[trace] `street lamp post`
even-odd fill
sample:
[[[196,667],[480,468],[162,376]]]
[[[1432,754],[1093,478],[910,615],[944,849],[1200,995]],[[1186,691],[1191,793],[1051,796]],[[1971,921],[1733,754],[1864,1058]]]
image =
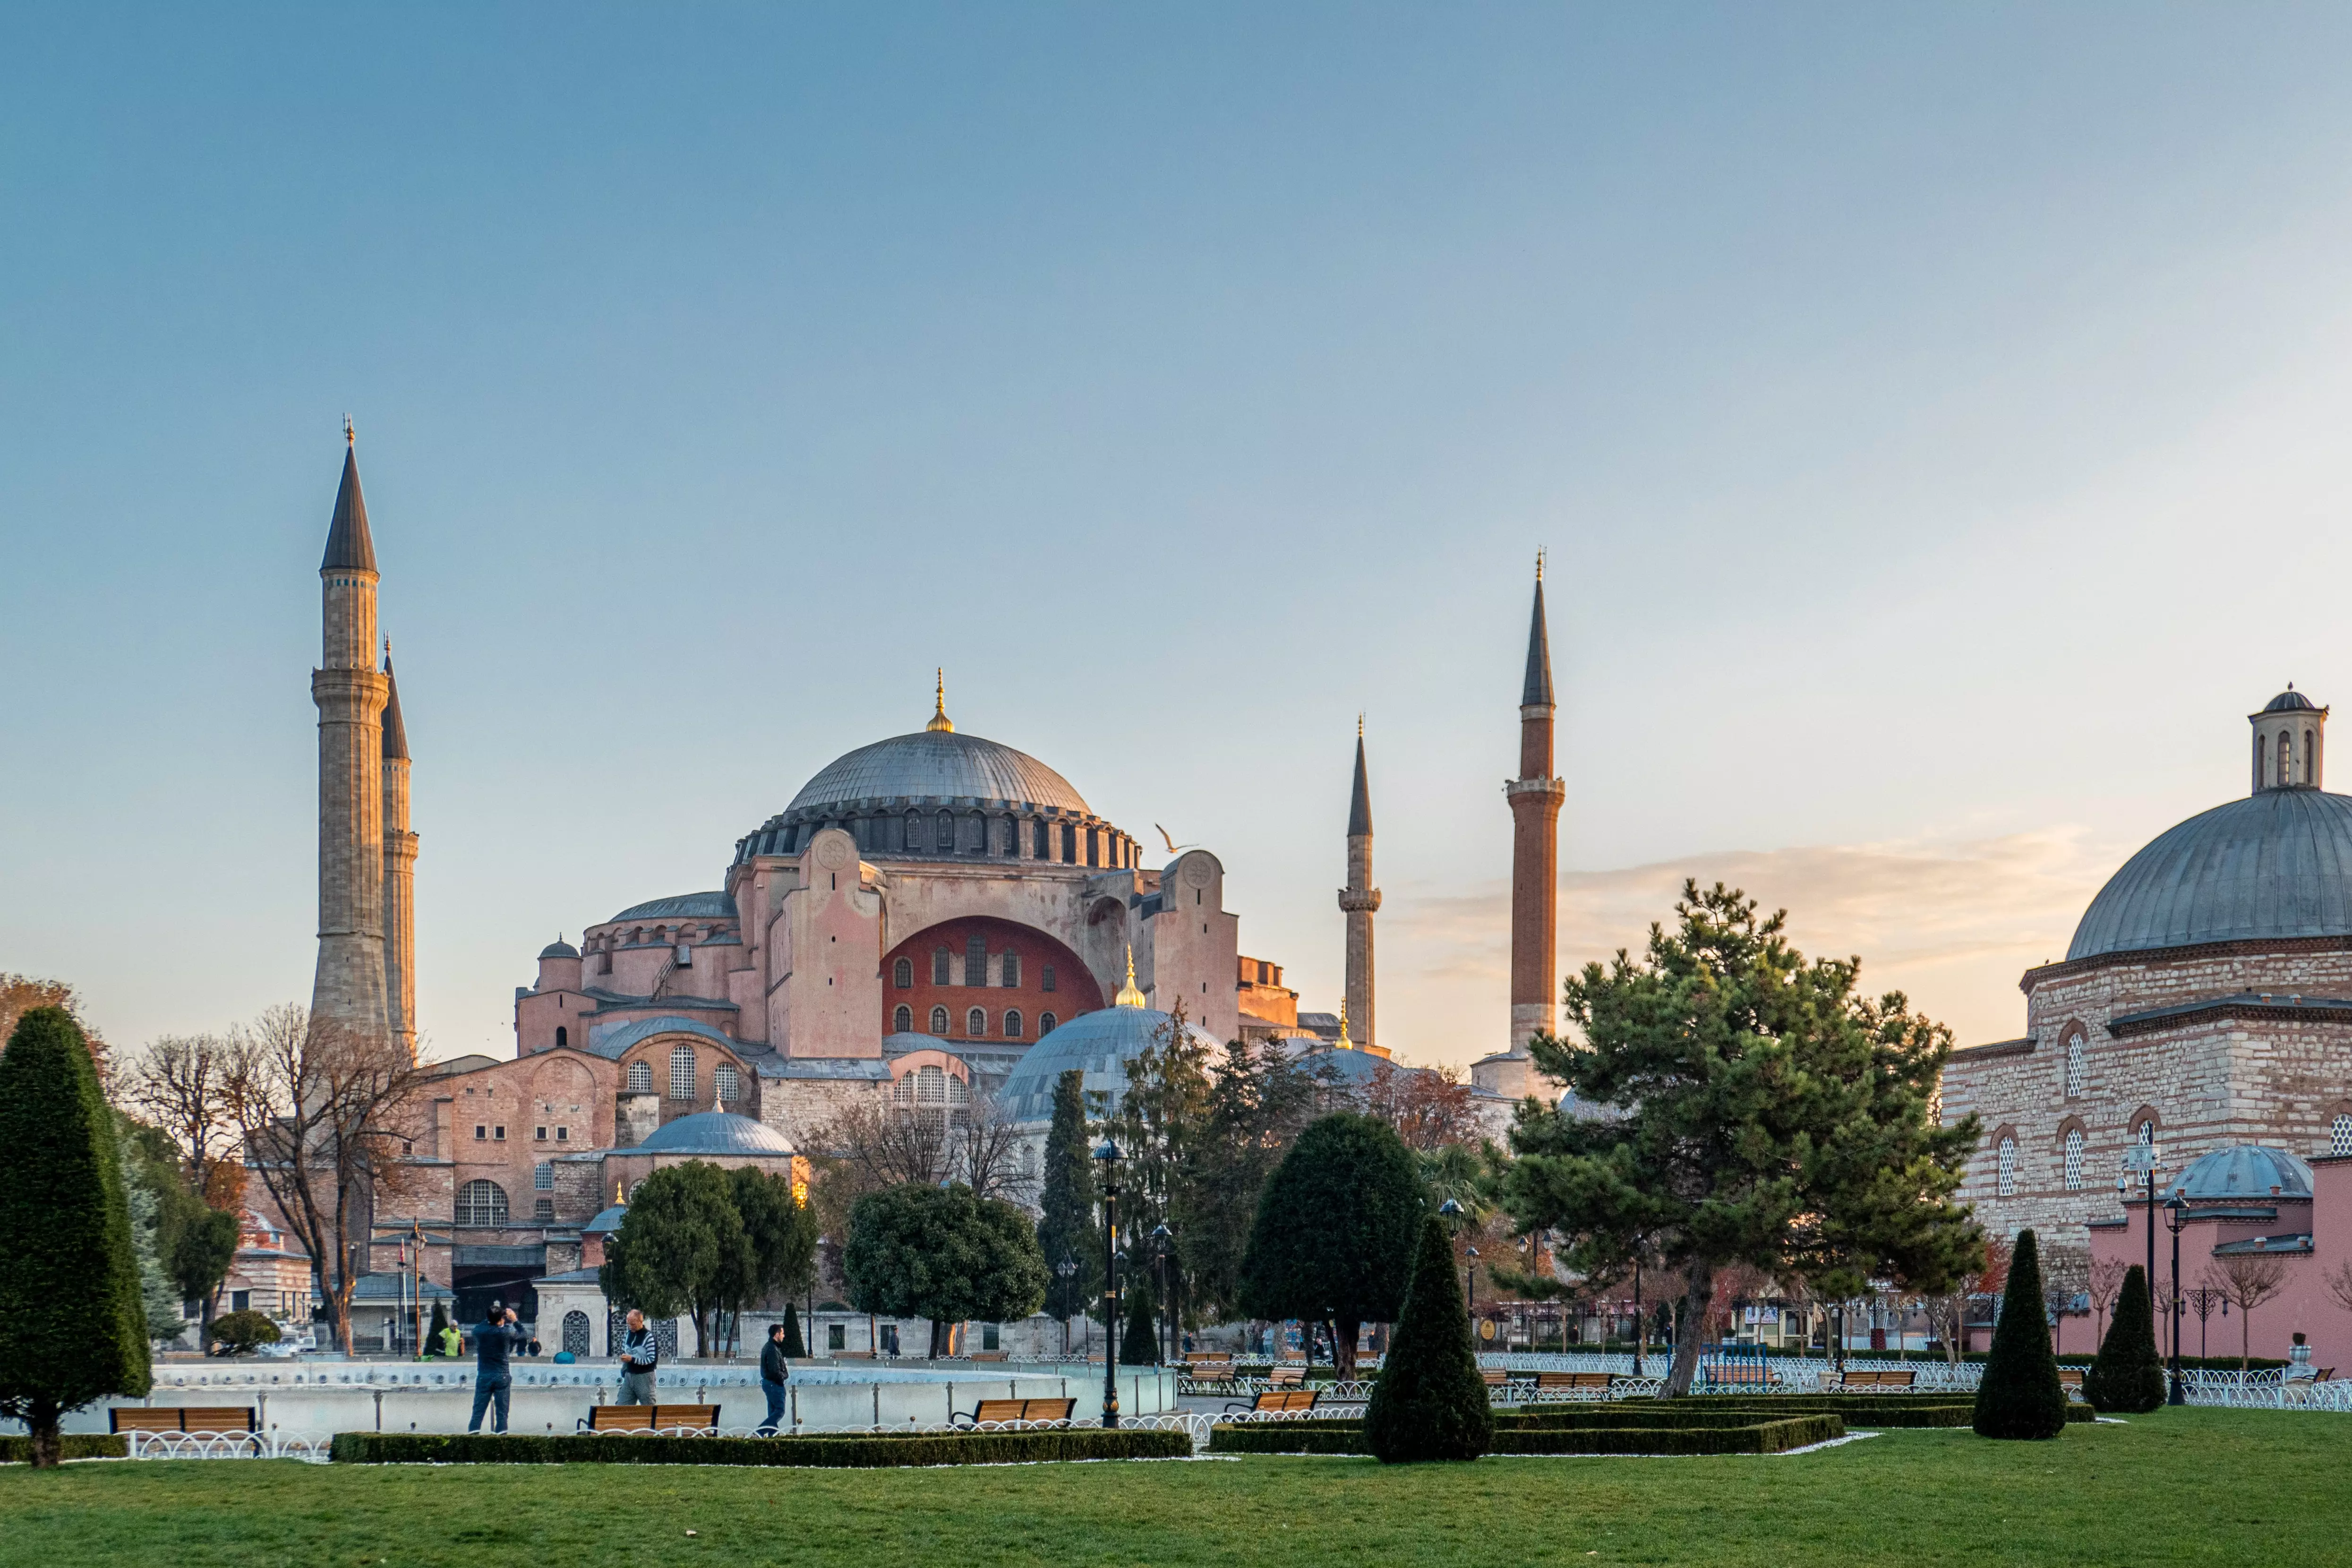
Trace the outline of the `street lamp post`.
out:
[[[1633,1376],[1644,1377],[1643,1351],[1646,1335],[1646,1323],[1643,1314],[1641,1268],[1641,1260],[1637,1251],[1633,1268],[1634,1337]]]
[[[1122,1153],[1114,1141],[1108,1138],[1094,1152],[1092,1157],[1102,1163],[1106,1275],[1104,1291],[1106,1334],[1106,1367],[1101,1425],[1107,1429],[1118,1426],[1119,1413],[1116,1382],[1119,1296],[1118,1269],[1116,1200],[1118,1194],[1118,1173]]]
[[[2170,1310],[2170,1347],[2168,1405],[2182,1406],[2186,1403],[2179,1352],[2182,1302],[2180,1279],[2180,1238],[2187,1205],[2177,1186],[2165,1204],[2167,1224],[2172,1237]]]
[[[1074,1256],[1066,1252],[1064,1258],[1055,1265],[1055,1273],[1063,1282],[1059,1304],[1066,1309],[1071,1304],[1069,1297],[1070,1282],[1077,1271],[1078,1266]],[[1065,1356],[1069,1356],[1072,1349],[1068,1317],[1063,1318],[1065,1331]]]

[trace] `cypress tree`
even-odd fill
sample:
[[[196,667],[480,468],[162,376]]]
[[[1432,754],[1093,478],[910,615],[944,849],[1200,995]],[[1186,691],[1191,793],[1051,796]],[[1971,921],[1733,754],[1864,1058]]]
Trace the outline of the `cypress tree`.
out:
[[[1364,1415],[1367,1446],[1382,1463],[1474,1459],[1485,1453],[1492,1439],[1492,1416],[1486,1386],[1477,1363],[1452,1248],[1437,1218],[1432,1215],[1424,1222],[1407,1300]]]
[[[783,1321],[785,1330],[783,1353],[789,1358],[805,1358],[808,1353],[803,1341],[795,1304],[788,1301]]]
[[[1082,1071],[1072,1069],[1056,1078],[1052,1119],[1045,1143],[1037,1230],[1040,1247],[1048,1269],[1046,1314],[1065,1321],[1088,1310],[1101,1291],[1102,1242],[1095,1214],[1097,1195],[1087,1135]],[[1067,1276],[1059,1272],[1066,1260],[1075,1266]]]
[[[2034,1231],[2029,1228],[2018,1232],[2000,1311],[1974,1407],[1974,1429],[1981,1436],[2006,1439],[2045,1439],[2059,1436],[2064,1429],[2066,1397],[2058,1379],[2056,1360],[2051,1345]]]
[[[1126,1322],[1118,1356],[1124,1364],[1141,1366],[1156,1364],[1160,1361],[1160,1351],[1154,1327],[1155,1300],[1148,1274],[1139,1268],[1134,1280],[1126,1287]]]
[[[423,1355],[437,1356],[441,1354],[442,1334],[449,1326],[448,1312],[444,1302],[436,1300],[434,1303]]]
[[[113,1126],[81,1030],[65,1009],[41,1006],[23,1015],[0,1058],[0,1147],[8,1150],[10,1171],[0,1185],[0,1414],[26,1423],[35,1466],[54,1466],[58,1461],[58,1422],[62,1414],[110,1394],[143,1395],[151,1385],[147,1316]]]
[[[2160,1408],[2167,1400],[2166,1380],[2156,1342],[2152,1303],[2144,1268],[2136,1264],[2129,1268],[2104,1342],[2084,1379],[2084,1397],[2102,1413],[2146,1414]]]

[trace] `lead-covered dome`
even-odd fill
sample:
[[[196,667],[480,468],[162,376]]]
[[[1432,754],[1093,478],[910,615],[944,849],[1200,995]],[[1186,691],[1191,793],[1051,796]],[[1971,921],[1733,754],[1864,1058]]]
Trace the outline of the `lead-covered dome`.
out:
[[[782,1135],[761,1121],[733,1112],[713,1111],[688,1115],[665,1123],[635,1147],[646,1152],[789,1156],[793,1152]]]
[[[2256,1145],[2239,1145],[2216,1150],[2192,1162],[2169,1189],[2189,1201],[2269,1198],[2310,1198],[2313,1194],[2311,1168],[2304,1160],[2285,1149]]]
[[[1051,1120],[1055,1089],[1062,1072],[1081,1070],[1086,1093],[1105,1095],[1107,1104],[1115,1110],[1127,1085],[1126,1065],[1155,1044],[1164,1047],[1171,1037],[1172,1016],[1167,1012],[1129,1005],[1116,1005],[1085,1013],[1059,1026],[1031,1047],[1013,1068],[998,1095],[1001,1107],[1014,1123],[1034,1123]],[[1208,1032],[1188,1023],[1184,1027],[1193,1043],[1213,1049],[1219,1044]]]
[[[2068,949],[2067,960],[2219,942],[2352,935],[2352,798],[2307,788],[2273,788],[2223,805],[2175,826],[2139,851],[2114,876],[2089,906]]]
[[[787,816],[815,808],[867,800],[972,799],[1060,809],[1082,816],[1092,815],[1084,799],[1055,770],[1020,751],[978,736],[946,731],[925,731],[894,737],[851,751],[824,767],[803,786],[786,809]]]

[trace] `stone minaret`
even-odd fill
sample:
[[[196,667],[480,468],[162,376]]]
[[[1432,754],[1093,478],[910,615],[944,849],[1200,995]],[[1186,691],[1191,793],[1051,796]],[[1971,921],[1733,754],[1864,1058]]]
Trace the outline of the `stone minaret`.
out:
[[[1381,903],[1381,891],[1371,886],[1372,835],[1361,721],[1360,717],[1351,801],[1347,834],[1348,886],[1338,892],[1339,906],[1346,916],[1345,984],[1347,1031],[1356,1046],[1367,1048],[1376,1046],[1375,1022],[1373,915]]]
[[[418,837],[410,828],[410,763],[389,643],[386,638],[383,671],[387,700],[383,715],[382,752],[383,838],[383,924],[388,1026],[392,1036],[414,1062],[416,1049],[413,877]]]
[[[388,694],[389,679],[377,669],[376,565],[347,420],[347,453],[320,573],[323,587],[323,656],[311,679],[320,737],[319,947],[311,1006],[313,1019],[345,1027],[366,1039],[388,1037],[383,933],[385,867],[383,716]]]
[[[1513,873],[1510,1052],[1521,1056],[1530,1036],[1555,1031],[1557,1021],[1557,823],[1566,790],[1562,779],[1553,776],[1555,707],[1539,556],[1520,710],[1521,748],[1519,777],[1506,783],[1505,792],[1515,819]]]

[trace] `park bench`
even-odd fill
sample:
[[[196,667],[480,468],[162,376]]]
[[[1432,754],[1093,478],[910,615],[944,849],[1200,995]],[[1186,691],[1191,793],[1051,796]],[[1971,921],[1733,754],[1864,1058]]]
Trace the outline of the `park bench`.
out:
[[[1538,1372],[1535,1381],[1538,1394],[1546,1391],[1595,1391],[1605,1393],[1611,1388],[1617,1373],[1604,1372]]]
[[[2059,1381],[2063,1390],[2071,1394],[2080,1395],[2084,1380],[2084,1369],[2076,1367],[2060,1367],[2059,1372]]]
[[[257,1430],[255,1410],[250,1407],[116,1407],[110,1410],[110,1431],[117,1434],[136,1432],[215,1433],[250,1433]]]
[[[1277,1366],[1271,1369],[1265,1381],[1270,1388],[1296,1388],[1304,1386],[1306,1373],[1303,1365],[1290,1366]]]
[[[974,1363],[1001,1363],[1008,1360],[1009,1352],[1002,1351],[992,1352],[972,1352],[967,1359]]]
[[[578,1426],[591,1433],[670,1431],[677,1428],[714,1434],[719,1425],[719,1406],[708,1405],[610,1405],[594,1406]]]
[[[1070,1420],[1076,1402],[1074,1397],[981,1399],[971,1414],[953,1414],[952,1422],[967,1427],[1015,1423],[1066,1425]]]
[[[1512,1373],[1506,1369],[1486,1368],[1480,1373],[1485,1383],[1489,1388],[1507,1387],[1512,1380]]]
[[[1910,1389],[1915,1387],[1917,1374],[1916,1370],[1848,1370],[1841,1373],[1839,1387],[1843,1390],[1893,1388]]]
[[[1297,1387],[1286,1388],[1271,1388],[1259,1393],[1246,1404],[1228,1404],[1225,1408],[1228,1412],[1242,1410],[1254,1414],[1296,1414],[1312,1411],[1316,1406],[1319,1391]]]

